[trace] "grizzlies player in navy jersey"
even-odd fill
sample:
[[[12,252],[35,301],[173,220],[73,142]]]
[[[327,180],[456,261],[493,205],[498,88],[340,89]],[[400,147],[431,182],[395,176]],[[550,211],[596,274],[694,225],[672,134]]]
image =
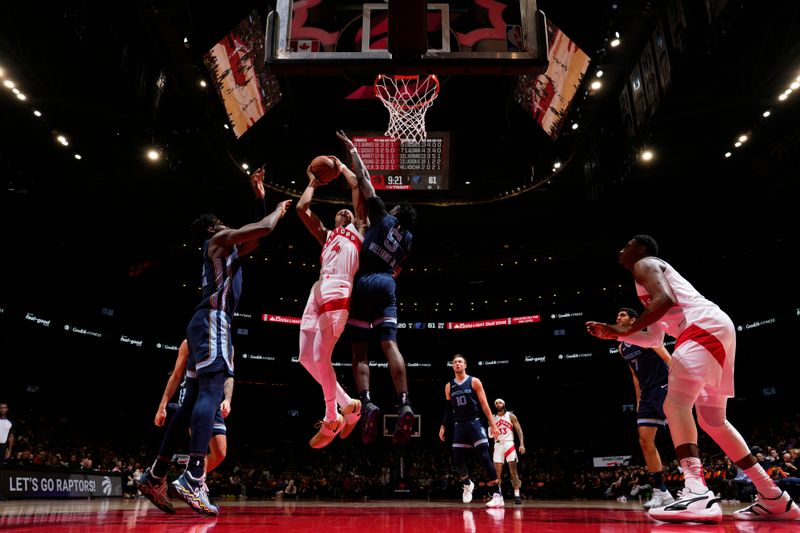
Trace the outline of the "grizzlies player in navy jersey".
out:
[[[190,380],[196,380],[196,373],[190,373],[186,368],[189,353],[188,342],[184,339],[179,348],[173,371],[168,380],[153,423],[159,427],[164,426],[167,414],[167,408],[172,397],[178,390],[177,407],[183,404],[186,396],[187,390],[196,385],[190,384]],[[234,383],[233,376],[225,378],[224,389],[224,399],[215,412],[214,424],[212,430],[212,435],[209,445],[209,451],[206,461],[206,474],[211,472],[224,461],[227,453],[227,440],[226,433],[227,429],[224,420],[230,413]]]
[[[655,445],[655,438],[657,430],[666,426],[666,417],[662,408],[667,395],[668,371],[671,356],[663,345],[664,332],[652,324],[647,330],[622,338],[619,347],[620,354],[629,365],[636,394],[637,418],[639,441],[644,457],[649,475],[653,481],[653,494],[651,499],[643,504],[646,509],[667,505],[675,501],[663,481],[663,468],[659,452]],[[617,312],[616,323],[626,328],[633,324],[638,317],[638,313],[630,308],[622,308]]]
[[[397,322],[396,285],[395,280],[411,248],[412,234],[416,220],[416,212],[410,204],[402,202],[388,212],[383,202],[376,194],[368,173],[352,141],[342,132],[336,133],[348,151],[352,170],[356,174],[361,191],[368,207],[368,222],[365,227],[359,229],[364,238],[361,250],[359,270],[352,290],[348,323],[352,341],[354,378],[362,401],[362,441],[369,444],[376,438],[380,409],[371,401],[368,344],[372,336],[377,336],[388,363],[398,400],[399,406],[397,425],[392,440],[397,446],[407,443],[411,435],[414,419],[414,414],[409,401],[405,362],[396,342]]]
[[[461,479],[463,487],[462,502],[467,503],[471,502],[474,483],[470,480],[466,462],[468,450],[474,448],[488,480],[487,486],[492,496],[487,506],[492,508],[504,506],[496,469],[489,452],[488,437],[479,418],[481,410],[488,420],[491,436],[500,435],[488,403],[483,385],[479,379],[466,374],[467,361],[462,355],[456,354],[451,361],[455,377],[445,386],[445,394],[447,401],[443,422],[440,428],[439,437],[444,443],[446,427],[450,420],[454,421],[452,450],[455,468]]]
[[[190,380],[185,399],[168,426],[156,462],[141,476],[138,486],[143,495],[164,512],[174,512],[166,493],[165,479],[173,453],[191,425],[190,458],[186,471],[171,484],[177,495],[199,513],[216,517],[220,509],[209,501],[204,481],[205,458],[214,422],[214,415],[224,396],[224,383],[226,378],[233,375],[233,347],[231,343],[231,322],[240,296],[242,280],[240,258],[252,252],[259,244],[259,239],[271,233],[290,206],[291,200],[279,202],[272,213],[255,222],[236,229],[226,227],[219,218],[211,214],[202,215],[193,225],[194,236],[203,242],[202,299],[187,327],[187,338],[189,350],[187,370],[197,374],[197,380]],[[264,199],[263,185],[254,178],[252,184],[258,198]]]

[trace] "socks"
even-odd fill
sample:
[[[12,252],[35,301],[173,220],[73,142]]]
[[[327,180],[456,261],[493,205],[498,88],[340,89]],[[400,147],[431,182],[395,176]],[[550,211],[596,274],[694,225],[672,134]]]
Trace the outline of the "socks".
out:
[[[151,468],[151,473],[153,477],[161,479],[166,475],[170,467],[170,462],[161,457],[158,457],[153,464]]]
[[[683,470],[685,481],[685,486],[694,493],[699,494],[705,493],[708,490],[703,475],[703,468],[700,459],[696,457],[688,457],[680,460],[680,464]]]
[[[753,466],[744,470],[745,473],[751,480],[760,494],[766,498],[773,499],[781,495],[781,490],[775,484],[761,465],[757,463]]]
[[[514,489],[514,494],[515,498],[520,498],[520,490],[518,489]]]
[[[648,474],[652,477],[653,483],[654,488],[663,491],[661,492],[666,492],[667,488],[663,480],[663,472],[649,472]]]
[[[205,456],[190,455],[190,459],[187,467],[187,471],[196,479],[200,479],[204,475],[205,467]]]

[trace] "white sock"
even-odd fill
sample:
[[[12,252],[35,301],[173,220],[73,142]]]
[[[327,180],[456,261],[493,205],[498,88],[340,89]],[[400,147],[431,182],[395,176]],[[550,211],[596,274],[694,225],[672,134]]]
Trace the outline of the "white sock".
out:
[[[703,468],[700,459],[695,457],[689,457],[680,460],[680,464],[683,470],[685,481],[685,486],[694,493],[698,494],[702,494],[708,491],[703,475]]]
[[[520,491],[519,489],[515,489],[514,492],[515,497],[519,498],[520,496]]]
[[[743,471],[750,478],[760,494],[766,498],[773,499],[781,495],[781,489],[778,488],[760,464],[756,463],[755,465]]]

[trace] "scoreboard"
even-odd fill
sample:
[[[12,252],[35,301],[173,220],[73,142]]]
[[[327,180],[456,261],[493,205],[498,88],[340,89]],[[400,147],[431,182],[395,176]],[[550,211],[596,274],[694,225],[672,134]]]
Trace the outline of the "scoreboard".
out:
[[[353,134],[352,139],[369,173],[375,190],[443,190],[448,188],[449,178],[449,167],[450,137],[448,132],[429,132],[427,139],[417,143],[407,143],[384,136],[380,133]]]

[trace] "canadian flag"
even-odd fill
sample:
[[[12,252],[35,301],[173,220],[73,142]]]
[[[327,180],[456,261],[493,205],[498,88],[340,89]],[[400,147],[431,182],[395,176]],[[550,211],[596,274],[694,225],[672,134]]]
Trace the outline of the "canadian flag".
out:
[[[299,52],[319,52],[319,41],[315,40],[291,40],[290,43],[290,47],[292,51]]]

